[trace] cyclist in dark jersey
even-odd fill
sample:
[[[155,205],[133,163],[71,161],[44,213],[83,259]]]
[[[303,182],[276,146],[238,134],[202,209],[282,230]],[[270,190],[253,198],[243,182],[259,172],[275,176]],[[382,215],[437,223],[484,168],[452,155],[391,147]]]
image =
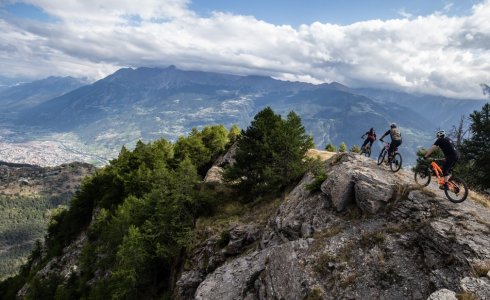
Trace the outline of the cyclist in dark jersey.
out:
[[[364,134],[363,134],[361,138],[364,138],[366,135],[367,137],[361,147],[362,150],[369,142],[371,148],[373,143],[376,139],[376,134],[374,129],[372,127],[369,131]]]
[[[402,141],[401,135],[400,131],[395,123],[391,123],[393,124],[390,124],[390,130],[384,133],[380,139],[381,142],[384,142],[383,138],[388,135],[390,135],[391,139],[390,147],[388,151],[388,162],[391,162],[392,156],[392,154],[397,147],[401,145]]]
[[[435,142],[428,150],[424,157],[424,158],[428,158],[438,147],[441,149],[445,156],[445,160],[441,168],[443,173],[445,185],[440,187],[443,189],[447,189],[447,183],[449,179],[450,175],[449,175],[455,165],[459,159],[459,155],[451,139],[445,137],[445,130],[441,130],[436,133],[437,138]]]

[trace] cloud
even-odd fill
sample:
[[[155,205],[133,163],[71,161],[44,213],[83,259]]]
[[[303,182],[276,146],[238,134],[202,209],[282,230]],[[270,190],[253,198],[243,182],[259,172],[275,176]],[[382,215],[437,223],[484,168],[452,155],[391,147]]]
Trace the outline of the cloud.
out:
[[[450,17],[440,12],[425,16],[407,16],[399,19],[365,21],[344,26],[317,22],[296,27],[273,25],[249,16],[217,12],[206,18],[200,17],[188,9],[190,0],[156,0],[122,1],[30,0],[25,2],[38,7],[59,21],[49,23],[15,18],[4,14],[0,22],[0,64],[8,67],[0,69],[0,75],[40,77],[55,75],[86,76],[97,80],[121,67],[160,66],[176,65],[181,68],[244,74],[266,75],[281,79],[306,81],[316,83],[336,81],[355,87],[364,86],[375,86],[456,97],[483,98],[479,82],[490,82],[490,11],[490,0],[475,5],[470,16]]]

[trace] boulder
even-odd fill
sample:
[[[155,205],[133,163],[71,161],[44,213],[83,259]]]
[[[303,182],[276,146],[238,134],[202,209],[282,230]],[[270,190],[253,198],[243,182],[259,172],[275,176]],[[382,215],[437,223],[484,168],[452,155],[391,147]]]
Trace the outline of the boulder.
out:
[[[250,294],[254,294],[254,283],[265,267],[265,263],[268,256],[268,251],[256,251],[248,255],[235,259],[224,264],[218,268],[212,273],[208,275],[204,281],[197,288],[195,295],[195,300],[224,299],[245,299]]]
[[[353,176],[355,184],[354,186],[355,194],[355,200],[357,205],[364,213],[375,214],[388,204],[394,197],[396,187],[395,183],[391,183],[381,176],[376,176],[376,173],[371,172],[367,173],[364,171],[358,171]]]
[[[456,293],[447,289],[441,289],[431,294],[427,299],[428,300],[457,300]]]
[[[474,295],[479,299],[481,299],[485,300],[490,299],[490,281],[489,279],[484,277],[478,278],[468,277],[466,277],[461,280],[461,288],[466,292],[468,292]]]

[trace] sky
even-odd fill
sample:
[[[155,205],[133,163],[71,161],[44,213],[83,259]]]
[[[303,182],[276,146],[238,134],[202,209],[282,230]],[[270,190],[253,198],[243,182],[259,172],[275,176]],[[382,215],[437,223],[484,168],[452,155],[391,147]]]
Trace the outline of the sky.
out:
[[[245,75],[264,75],[283,80],[302,81],[314,83],[337,82],[353,87],[375,87],[460,98],[485,98],[480,84],[490,84],[490,0],[371,0],[346,0],[340,1],[322,0],[140,0],[136,1],[108,0],[0,0],[0,77],[20,78],[32,80],[52,76],[69,76],[98,80],[123,67],[166,67],[172,64],[183,70],[198,70]]]

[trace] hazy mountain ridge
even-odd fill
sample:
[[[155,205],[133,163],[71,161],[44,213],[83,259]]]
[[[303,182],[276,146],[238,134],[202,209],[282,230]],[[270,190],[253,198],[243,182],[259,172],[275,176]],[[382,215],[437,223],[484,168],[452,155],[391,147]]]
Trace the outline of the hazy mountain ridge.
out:
[[[317,85],[299,82],[282,81],[262,76],[243,76],[197,71],[183,71],[172,66],[164,69],[156,68],[121,69],[103,79],[30,107],[26,104],[15,118],[15,124],[21,128],[36,128],[44,132],[63,133],[67,132],[74,135],[89,148],[99,148],[98,154],[110,158],[114,158],[123,144],[130,147],[139,139],[150,141],[162,137],[172,140],[188,133],[194,127],[201,127],[207,124],[222,124],[228,127],[236,123],[242,128],[246,127],[254,114],[264,107],[269,106],[283,115],[293,110],[299,114],[308,132],[314,136],[317,147],[322,149],[328,142],[337,145],[345,141],[349,147],[363,143],[359,137],[371,127],[375,128],[379,135],[388,129],[389,122],[397,122],[400,126],[405,139],[401,149],[408,162],[414,160],[417,147],[430,145],[433,138],[433,131],[439,128],[449,129],[458,122],[461,115],[471,113],[481,102],[468,102],[461,100],[447,99],[448,105],[443,105],[446,98],[427,96],[416,96],[395,92],[371,89],[352,89],[336,82]],[[382,145],[378,142],[373,153],[377,154]]]
[[[10,114],[39,105],[45,101],[64,94],[67,92],[74,90],[86,84],[84,81],[70,77],[49,77],[44,79],[32,82],[18,84],[13,86],[6,87],[0,91],[0,111],[7,116]]]
[[[439,96],[435,96],[416,94],[411,94],[403,92],[394,91],[369,88],[362,88],[360,89],[355,89],[355,91],[372,99],[381,103],[391,104],[394,103],[401,106],[406,107],[416,112],[427,119],[431,120],[432,126],[432,130],[444,129],[449,131],[453,125],[457,125],[464,114],[466,117],[475,110],[479,110],[489,100],[463,99],[455,99]]]

